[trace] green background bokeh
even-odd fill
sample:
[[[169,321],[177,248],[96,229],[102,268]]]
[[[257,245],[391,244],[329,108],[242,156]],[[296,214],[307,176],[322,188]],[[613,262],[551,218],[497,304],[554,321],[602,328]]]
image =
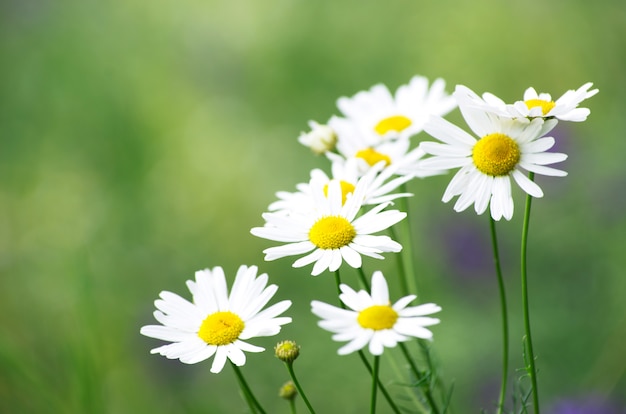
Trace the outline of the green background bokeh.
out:
[[[325,122],[336,111],[335,100],[383,82],[393,90],[416,74],[445,79],[450,92],[457,83],[514,102],[529,85],[556,97],[591,80],[601,92],[583,104],[593,111],[586,123],[558,125],[557,149],[568,154],[566,178],[537,177],[547,196],[533,204],[529,257],[531,311],[542,403],[548,408],[561,399],[590,394],[617,400],[626,393],[626,276],[626,116],[626,8],[622,1],[358,1],[305,0],[192,1],[180,2],[127,0],[93,1],[8,0],[0,3],[0,370],[0,413],[245,413],[231,369],[211,375],[208,362],[191,366],[148,354],[160,342],[139,335],[140,326],[153,323],[153,302],[162,289],[189,297],[184,284],[199,268],[223,266],[231,280],[239,264],[258,265],[280,288],[274,300],[291,299],[293,321],[276,337],[253,341],[270,350],[279,339],[295,339],[303,348],[295,367],[319,413],[361,413],[367,411],[369,380],[357,357],[338,357],[329,333],[318,328],[309,308],[311,299],[336,300],[332,276],[309,277],[310,269],[291,269],[292,259],[264,263],[262,250],[274,243],[251,236],[249,229],[263,224],[261,216],[278,190],[290,190],[308,178],[310,168],[328,166],[296,141],[309,119]],[[412,183],[411,213],[422,299],[443,307],[434,345],[445,379],[455,384],[454,409],[459,414],[491,411],[497,395],[500,362],[499,305],[491,261],[487,218],[469,211],[459,214],[439,201],[450,175]],[[512,221],[498,224],[511,311],[511,368],[522,368],[518,257],[523,197],[516,188],[516,213]],[[270,414],[289,411],[275,395],[288,374],[271,352],[250,355],[243,371]],[[367,271],[392,268],[393,258],[365,262]],[[460,122],[458,110],[448,118]],[[520,374],[511,371],[512,385]]]

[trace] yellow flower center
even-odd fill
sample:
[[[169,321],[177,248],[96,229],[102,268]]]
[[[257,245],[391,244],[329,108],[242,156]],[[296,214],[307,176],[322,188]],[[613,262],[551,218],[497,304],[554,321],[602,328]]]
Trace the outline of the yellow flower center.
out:
[[[365,149],[361,150],[356,153],[356,157],[364,159],[370,166],[374,166],[381,161],[385,161],[385,165],[387,166],[391,164],[391,158],[388,156],[377,151],[370,147]]]
[[[529,110],[535,107],[541,107],[543,115],[545,115],[548,113],[555,107],[556,103],[553,101],[547,101],[539,99],[531,99],[524,102]]]
[[[521,155],[518,144],[510,137],[501,133],[493,133],[483,137],[473,146],[472,157],[473,161],[477,169],[483,173],[492,176],[502,176],[506,175],[512,171],[518,163]]]
[[[410,126],[412,123],[410,119],[404,116],[400,115],[396,115],[383,119],[377,123],[374,129],[378,134],[382,136],[386,134],[387,132],[392,131],[400,132]]]
[[[223,311],[214,313],[206,317],[202,323],[198,333],[198,336],[208,344],[217,346],[230,344],[237,340],[243,330],[245,325],[239,316],[229,311]]]
[[[311,228],[309,232],[309,238],[311,242],[321,249],[329,250],[332,249],[338,249],[351,243],[356,235],[356,231],[350,222],[342,216],[327,216],[318,220]]]
[[[347,195],[353,193],[355,189],[354,185],[348,182],[341,180],[340,179],[340,184],[342,195],[342,205],[346,203]],[[328,196],[328,185],[327,183],[324,187],[323,191],[325,196]]]
[[[391,306],[385,305],[374,305],[363,310],[358,314],[357,320],[360,326],[366,329],[380,330],[387,329],[391,329],[395,324],[398,318],[398,314]]]

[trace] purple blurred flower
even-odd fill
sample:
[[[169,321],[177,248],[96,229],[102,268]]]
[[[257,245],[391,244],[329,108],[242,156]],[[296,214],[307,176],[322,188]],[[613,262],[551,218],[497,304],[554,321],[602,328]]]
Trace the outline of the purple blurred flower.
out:
[[[548,412],[551,414],[626,414],[626,406],[618,404],[605,398],[591,396],[593,397],[588,397],[572,399],[565,399],[558,402]]]

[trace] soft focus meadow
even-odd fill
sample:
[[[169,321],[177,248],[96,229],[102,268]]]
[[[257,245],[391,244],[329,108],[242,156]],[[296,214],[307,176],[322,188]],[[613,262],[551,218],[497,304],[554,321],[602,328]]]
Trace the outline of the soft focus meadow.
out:
[[[601,92],[583,104],[592,110],[586,123],[561,123],[551,135],[558,137],[556,150],[570,155],[559,167],[569,172],[567,178],[536,177],[547,196],[533,202],[529,241],[529,280],[533,334],[543,412],[551,414],[614,414],[626,412],[626,168],[626,8],[621,0],[575,1],[333,1],[80,1],[10,0],[0,3],[0,324],[0,413],[246,413],[232,369],[210,374],[210,363],[188,365],[148,353],[160,342],[138,334],[141,326],[153,323],[154,300],[162,289],[190,298],[185,283],[199,269],[223,265],[230,282],[240,264],[255,265],[280,287],[273,302],[290,298],[294,305],[285,313],[294,319],[278,336],[254,340],[268,352],[250,355],[242,371],[269,413],[288,413],[287,403],[276,396],[289,375],[271,350],[278,340],[291,339],[303,347],[296,365],[299,379],[318,413],[367,413],[370,378],[355,355],[337,356],[337,347],[310,312],[310,300],[337,301],[331,273],[310,277],[310,267],[294,270],[291,259],[264,262],[262,250],[273,244],[251,235],[250,228],[264,225],[261,215],[279,190],[294,191],[296,183],[308,181],[310,169],[329,165],[296,141],[310,119],[323,122],[337,112],[336,100],[384,82],[392,91],[415,75],[446,79],[448,93],[459,83],[513,102],[530,86],[556,97],[589,81]],[[433,346],[445,380],[454,383],[453,409],[456,414],[491,412],[498,393],[500,369],[500,315],[487,215],[477,216],[471,209],[458,214],[440,200],[451,174],[409,182],[410,202],[420,301],[441,305]],[[518,251],[524,196],[515,190],[516,215],[497,224],[511,316],[511,388],[523,363]],[[392,268],[396,261],[389,253],[383,261],[364,260],[365,273]],[[464,126],[457,109],[446,118]],[[379,413],[388,408],[381,399]]]

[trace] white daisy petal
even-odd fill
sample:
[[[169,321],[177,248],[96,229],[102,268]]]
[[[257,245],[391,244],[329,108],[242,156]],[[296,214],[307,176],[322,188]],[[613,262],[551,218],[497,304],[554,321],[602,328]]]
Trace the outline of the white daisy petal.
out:
[[[216,373],[220,373],[223,368],[227,360],[228,356],[228,352],[226,347],[218,347],[214,357],[212,365],[209,372]]]
[[[372,301],[377,304],[382,304],[387,305],[389,302],[389,293],[387,283],[381,271],[375,271],[372,276],[371,287],[371,292]]]
[[[359,336],[350,342],[339,349],[338,352],[339,355],[346,355],[359,350],[366,346],[371,339],[373,335],[373,331],[362,331]]]
[[[340,250],[341,255],[343,259],[349,265],[354,268],[360,268],[362,264],[362,259],[359,253],[353,249],[348,246],[343,246]]]
[[[515,180],[518,185],[528,194],[536,198],[543,197],[543,192],[539,186],[534,182],[532,181],[522,173],[518,170],[513,170],[512,176]]]
[[[553,147],[555,143],[555,139],[552,137],[543,137],[531,142],[524,145],[523,147],[523,151],[530,154],[533,153],[538,153],[546,151]]]
[[[561,162],[567,159],[567,155],[560,153],[550,153],[545,152],[539,153],[528,154],[523,157],[523,162],[528,163],[539,165],[544,165],[556,163]]]
[[[181,342],[190,339],[194,339],[197,335],[194,333],[183,331],[173,328],[167,327],[160,325],[149,325],[141,328],[140,333],[145,336],[166,341],[177,342]]]
[[[397,312],[404,312],[407,305],[417,298],[417,296],[415,295],[409,295],[400,299],[393,304],[393,309]],[[411,315],[406,315],[409,316]]]
[[[216,353],[217,347],[208,346],[204,346],[203,348],[198,350],[192,354],[180,357],[181,362],[188,364],[193,364],[201,362],[211,357]]]
[[[567,175],[567,172],[553,168],[535,164],[523,162],[520,162],[519,166],[527,171],[549,176],[558,176],[562,177]]]
[[[394,309],[398,310],[401,316],[405,317],[409,317],[422,316],[431,314],[436,313],[443,309],[437,305],[433,303],[424,304],[412,307],[406,308],[400,311],[396,307],[394,304]]]

